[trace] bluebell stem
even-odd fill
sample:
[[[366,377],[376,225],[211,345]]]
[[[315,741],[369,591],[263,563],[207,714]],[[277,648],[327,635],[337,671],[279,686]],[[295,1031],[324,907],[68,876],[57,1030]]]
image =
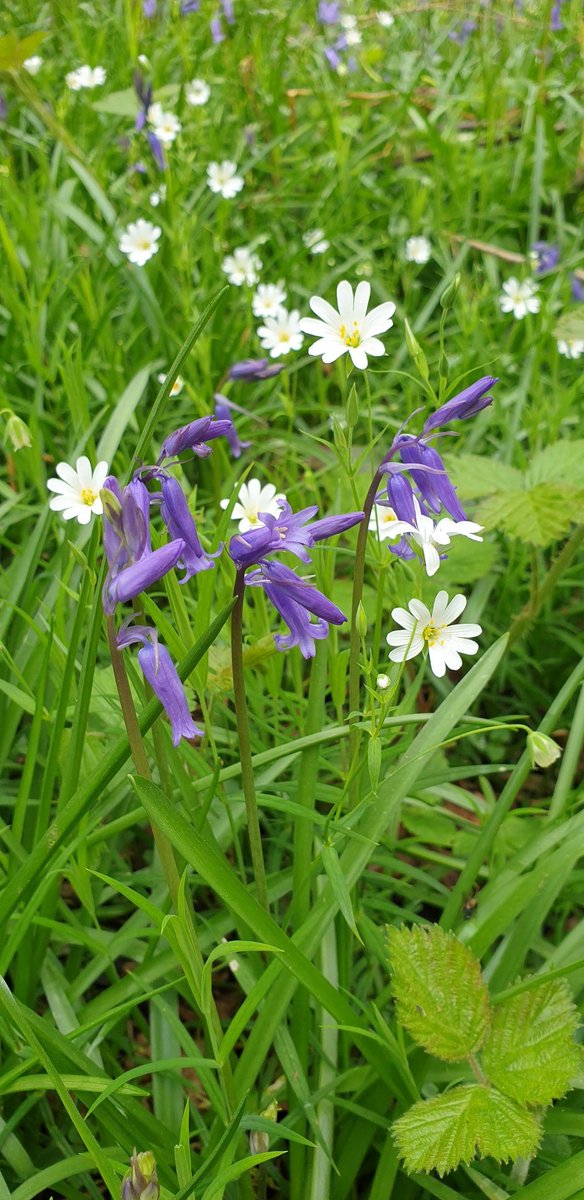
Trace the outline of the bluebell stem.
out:
[[[537,241],[531,247],[532,253],[536,259],[535,274],[540,275],[552,270],[556,267],[560,259],[560,254],[559,247],[553,244],[549,244],[544,241]]]
[[[238,435],[230,414],[233,409],[238,409],[226,397],[217,392],[214,397],[215,403],[215,419],[219,421],[230,420],[231,426],[231,430],[226,431],[225,435],[229,444],[232,456],[235,460],[241,457],[242,452],[250,447],[252,443],[248,441],[242,441]]]
[[[176,478],[164,477],[162,483],[162,492],[161,515],[171,538],[182,540],[184,547],[178,563],[185,568],[185,575],[180,582],[184,584],[195,574],[215,566],[213,559],[219,554],[220,550],[213,555],[206,554],[200,542],[192,515],[181,487]]]
[[[144,626],[133,626],[125,625],[117,635],[117,644],[120,649],[136,643],[142,643],[142,647],[138,652],[138,659],[142,672],[166,711],[171,724],[173,743],[176,748],[182,737],[189,739],[204,736],[204,731],[197,727],[190,714],[187,698],[176,668],[166,647],[158,643],[157,630]]]
[[[216,420],[211,415],[194,421],[180,428],[166,438],[163,444],[158,460],[159,465],[166,459],[175,457],[189,448],[197,457],[207,457],[211,452],[211,448],[207,446],[206,442],[221,436],[225,436],[232,430],[232,422],[228,420]]]
[[[422,436],[454,420],[464,420],[473,416],[492,403],[492,397],[488,394],[498,381],[498,377],[484,376],[449,400],[427,418],[423,427]]]
[[[246,576],[245,585],[261,587],[289,628],[289,635],[274,635],[274,641],[280,651],[298,646],[304,658],[312,658],[315,653],[315,640],[321,640],[328,636],[330,622],[339,626],[347,620],[345,614],[316,588],[303,579],[299,578],[291,568],[276,562],[263,562],[259,568]],[[311,615],[316,616],[316,623],[311,622]]]
[[[228,377],[233,380],[244,380],[250,382],[254,382],[277,376],[284,368],[284,364],[270,363],[268,359],[255,360],[251,359],[247,359],[235,363],[229,368]]]

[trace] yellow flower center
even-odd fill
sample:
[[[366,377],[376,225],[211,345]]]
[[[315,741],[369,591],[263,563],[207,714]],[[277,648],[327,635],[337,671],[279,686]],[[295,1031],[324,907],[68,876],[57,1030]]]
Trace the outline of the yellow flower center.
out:
[[[384,511],[382,518],[382,523],[387,524],[395,522],[397,519],[396,515],[393,509],[389,508]]]
[[[278,340],[282,343],[287,343],[290,339],[290,334],[286,331],[281,331],[278,336]]]
[[[80,496],[82,503],[88,506],[92,506],[95,501],[97,500],[98,496],[91,488],[83,488],[81,491]]]
[[[260,524],[258,512],[248,512],[247,516],[249,521],[251,525],[255,525]]]
[[[345,324],[341,324],[340,335],[346,346],[354,348],[359,346],[361,341],[361,337],[356,320],[353,323],[353,332],[349,333]]]
[[[425,628],[422,633],[423,638],[430,647],[441,639],[441,633],[446,627],[445,623],[437,627],[431,620],[430,622]]]

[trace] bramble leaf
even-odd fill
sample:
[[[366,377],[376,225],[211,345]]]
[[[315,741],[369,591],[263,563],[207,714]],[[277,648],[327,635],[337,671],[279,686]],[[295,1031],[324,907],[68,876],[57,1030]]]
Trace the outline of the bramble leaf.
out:
[[[428,928],[417,926],[411,929],[391,927],[388,932],[388,940],[393,992],[399,1021],[405,1026],[417,1042],[433,1054],[447,1061],[462,1060],[481,1047],[490,1024],[490,1009],[488,992],[479,964],[469,949],[457,940],[453,934],[435,926]]]
[[[584,488],[584,439],[574,439],[569,441],[563,440],[550,444],[535,454],[525,474],[526,484],[530,487],[540,483],[557,483],[578,488]]]
[[[475,1084],[456,1087],[431,1099],[418,1102],[403,1116],[394,1123],[393,1130],[399,1153],[408,1173],[436,1170],[441,1177],[462,1163],[468,1163],[477,1155],[490,1156],[501,1162],[532,1156],[539,1144],[542,1129],[534,1115],[494,1089]]]
[[[471,499],[487,496],[497,492],[514,491],[522,486],[522,473],[518,469],[491,457],[469,454],[446,454],[444,458],[448,473],[463,499]]]
[[[564,1095],[582,1065],[582,1049],[573,1040],[579,1020],[567,983],[562,979],[542,983],[534,988],[504,1000],[494,1007],[491,1029],[483,1046],[483,1066],[488,1076],[499,1089],[515,1099],[532,1104],[548,1104]]]

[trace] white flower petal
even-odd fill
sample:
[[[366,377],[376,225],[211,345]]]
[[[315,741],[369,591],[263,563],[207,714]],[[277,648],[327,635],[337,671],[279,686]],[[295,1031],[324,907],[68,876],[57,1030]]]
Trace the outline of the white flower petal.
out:
[[[348,346],[348,352],[355,367],[362,370],[366,369],[368,365],[367,355],[362,344],[356,347]]]
[[[342,322],[339,314],[329,302],[322,298],[317,296],[312,296],[309,301],[310,307],[314,313],[324,321],[328,326],[332,327],[335,331],[339,330]]]
[[[371,292],[371,288],[369,282],[362,280],[358,285],[355,292],[353,307],[353,318],[361,328],[364,323]]]
[[[433,616],[436,623],[441,624],[443,623],[449,625],[456,621],[459,615],[463,612],[467,602],[465,596],[461,594],[457,594],[453,598],[446,606],[443,610],[439,618],[435,607]],[[440,594],[444,595],[448,599],[446,592]]]
[[[346,325],[352,325],[353,319],[353,291],[351,285],[347,280],[342,280],[337,287],[337,302],[339,314],[341,318],[341,322]]]

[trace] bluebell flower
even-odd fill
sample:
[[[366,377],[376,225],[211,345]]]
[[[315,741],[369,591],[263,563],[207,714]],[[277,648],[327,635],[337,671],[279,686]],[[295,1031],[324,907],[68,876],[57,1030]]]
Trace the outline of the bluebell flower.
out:
[[[182,557],[185,545],[182,539],[177,539],[153,552],[151,548],[149,516],[150,496],[147,489],[140,479],[135,479],[122,490],[116,478],[110,475],[105,481],[101,494],[104,513],[104,546],[109,568],[102,593],[104,611],[109,615],[113,614],[117,605],[131,600],[170,571]]]
[[[148,128],[148,115],[153,99],[153,89],[150,83],[146,84],[140,72],[136,70],[133,81],[140,107],[135,122],[135,128],[137,132],[146,131],[146,136],[156,163],[160,170],[164,170],[166,164],[162,144],[153,130]]]
[[[238,408],[220,393],[216,393],[214,397],[215,401],[215,417],[218,421],[229,420],[231,425],[231,429],[227,431],[225,435],[229,444],[232,456],[235,460],[241,457],[242,452],[250,447],[252,443],[248,441],[242,441],[239,437],[233,421],[230,416],[231,411]]]
[[[162,479],[162,492],[161,515],[171,539],[183,541],[183,548],[178,564],[185,568],[185,574],[180,583],[185,583],[195,574],[214,567],[214,559],[221,551],[209,556],[204,550],[199,539],[194,520],[179,482],[175,479],[169,476]]]
[[[560,258],[560,252],[558,247],[553,244],[549,244],[544,241],[538,241],[532,244],[532,252],[536,259],[535,274],[539,275],[552,270],[557,266]]]
[[[278,562],[263,562],[260,568],[248,574],[245,579],[246,585],[262,587],[266,595],[289,628],[289,635],[274,635],[274,640],[278,649],[283,651],[298,646],[304,658],[312,658],[316,652],[315,641],[327,638],[330,624],[342,625],[347,619],[342,611],[313,586],[297,576],[293,570]],[[317,619],[314,623],[311,619],[311,615]]]
[[[233,24],[235,21],[233,0],[221,0],[222,8],[225,19],[229,24]]]
[[[312,560],[307,550],[320,541],[350,529],[364,518],[364,512],[355,512],[322,518],[307,525],[319,510],[315,504],[295,513],[288,502],[284,501],[279,515],[275,517],[269,513],[259,513],[262,526],[243,534],[234,535],[229,546],[229,554],[240,568],[263,562],[268,554],[285,550],[307,564]]]
[[[320,0],[318,7],[318,18],[321,23],[326,26],[331,25],[338,24],[340,20],[340,6],[337,0]]]
[[[196,420],[180,428],[166,438],[163,444],[158,461],[159,465],[166,459],[175,457],[189,448],[197,457],[207,457],[211,452],[211,448],[205,443],[220,436],[226,436],[232,430],[232,422],[228,420],[216,420],[211,415]]]
[[[183,0],[180,7],[180,12],[181,16],[189,15],[198,12],[200,9],[200,0]]]
[[[551,11],[550,28],[553,31],[561,31],[564,27],[561,17],[563,0],[556,0]]]
[[[268,359],[255,360],[253,359],[247,359],[235,363],[229,368],[228,375],[231,380],[244,380],[248,382],[255,382],[276,376],[284,369],[284,364],[270,363]]]
[[[189,739],[204,736],[204,731],[197,726],[192,719],[186,695],[176,668],[166,647],[159,643],[156,629],[143,626],[124,626],[117,635],[117,644],[120,649],[136,643],[143,643],[138,653],[138,661],[145,677],[166,711],[171,723],[173,744],[177,747],[182,737]]]
[[[487,394],[498,381],[498,377],[485,376],[480,379],[453,397],[428,417],[423,426],[423,435],[428,433],[454,420],[464,420],[473,416],[492,403],[492,397]]]
[[[478,27],[476,22],[472,20],[465,20],[462,24],[459,29],[449,31],[448,37],[451,41],[461,45],[465,44],[469,39],[473,32],[475,32]]]
[[[157,5],[157,0],[143,0],[142,5],[142,9],[143,15],[145,19],[152,19],[156,15]]]
[[[575,273],[571,277],[571,296],[573,301],[578,302],[584,301],[584,285]]]
[[[454,520],[466,520],[466,515],[460,504],[454,487],[447,474],[445,465],[437,451],[415,436],[400,433],[395,440],[390,454],[395,451],[399,453],[402,463],[408,467],[409,474],[431,511],[439,513],[442,505]],[[382,465],[382,470],[391,470],[391,463],[387,462]]]
[[[225,40],[225,36],[223,32],[220,15],[218,13],[210,20],[210,27],[213,43],[218,44]]]

